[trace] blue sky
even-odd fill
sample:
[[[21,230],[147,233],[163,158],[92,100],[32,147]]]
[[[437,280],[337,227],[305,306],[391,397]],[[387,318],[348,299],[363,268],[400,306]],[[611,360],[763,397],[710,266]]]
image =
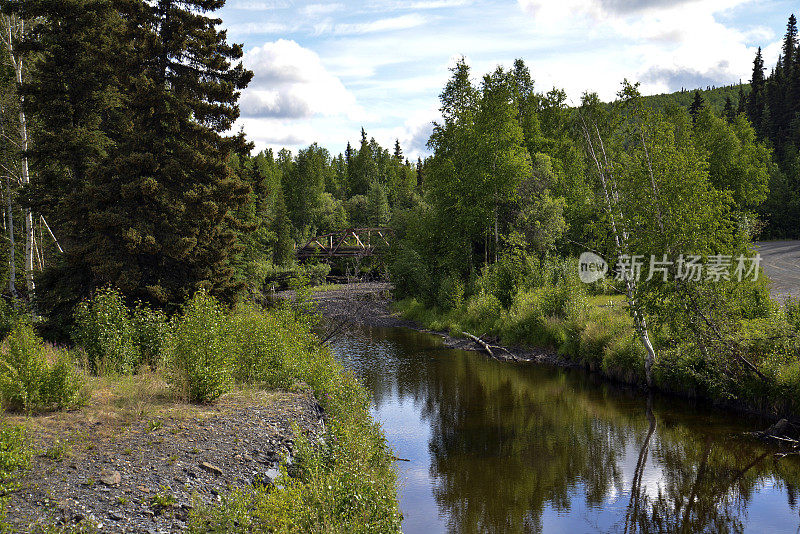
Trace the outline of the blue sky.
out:
[[[768,66],[775,63],[789,13],[800,13],[800,1],[730,0],[535,0],[500,1],[458,0],[366,0],[355,2],[306,2],[291,0],[231,0],[219,14],[231,40],[245,44],[245,63],[256,75],[241,99],[242,116],[239,123],[259,150],[265,147],[299,149],[316,141],[337,155],[349,140],[356,143],[362,126],[386,148],[398,137],[408,155],[424,154],[431,122],[438,117],[438,97],[449,75],[448,68],[462,55],[466,57],[476,79],[499,64],[510,65],[516,57],[525,59],[540,91],[563,87],[574,103],[585,90],[597,91],[603,99],[612,99],[623,78],[640,81],[645,94],[748,80],[756,47],[763,46]]]

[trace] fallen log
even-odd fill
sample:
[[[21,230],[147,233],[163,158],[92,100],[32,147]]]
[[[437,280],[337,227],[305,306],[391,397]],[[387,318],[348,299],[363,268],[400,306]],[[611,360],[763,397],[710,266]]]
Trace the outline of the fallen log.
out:
[[[478,337],[474,335],[464,331],[461,333],[483,348],[486,353],[491,357],[497,359],[492,351],[490,346],[485,342]]]

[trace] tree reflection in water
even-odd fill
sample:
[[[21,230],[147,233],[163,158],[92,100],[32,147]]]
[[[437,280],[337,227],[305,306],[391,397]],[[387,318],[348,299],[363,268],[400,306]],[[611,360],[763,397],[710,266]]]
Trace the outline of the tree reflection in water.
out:
[[[738,418],[726,417],[673,400],[643,397],[637,392],[600,383],[580,372],[491,361],[480,355],[444,349],[434,337],[405,330],[375,330],[341,341],[337,350],[373,393],[377,409],[401,399],[411,399],[430,430],[426,435],[431,492],[451,532],[541,532],[547,520],[574,521],[585,531],[598,529],[622,532],[738,532],[759,527],[748,523],[753,497],[778,483],[781,489],[779,508],[783,527],[794,532],[798,524],[796,490],[800,481],[800,464],[797,457],[774,458],[773,451],[741,434],[748,426]]]

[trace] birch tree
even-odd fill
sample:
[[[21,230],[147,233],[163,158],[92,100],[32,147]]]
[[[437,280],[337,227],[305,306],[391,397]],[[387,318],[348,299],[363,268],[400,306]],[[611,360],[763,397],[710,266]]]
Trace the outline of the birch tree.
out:
[[[675,258],[693,256],[704,258],[717,254],[732,254],[739,243],[731,208],[733,200],[729,192],[715,189],[710,181],[707,163],[690,138],[691,126],[688,116],[673,123],[641,106],[638,88],[625,82],[616,105],[617,115],[604,124],[597,119],[596,99],[586,98],[579,116],[579,126],[583,133],[587,155],[594,169],[609,231],[613,242],[612,266],[615,270],[639,339],[646,352],[645,373],[648,386],[653,385],[653,368],[657,359],[656,345],[652,338],[653,322],[657,329],[669,322],[671,326],[695,322],[692,309],[676,318],[675,295],[710,285],[703,274],[698,280],[678,281],[680,268]],[[650,277],[654,259],[663,272]],[[640,272],[635,267],[637,259],[642,263]]]
[[[17,131],[15,136],[11,136],[4,132],[7,141],[15,147],[17,156],[14,160],[5,162],[5,171],[15,178],[21,187],[27,187],[30,182],[30,173],[27,153],[28,149],[28,126],[21,89],[25,75],[24,60],[18,49],[17,45],[22,41],[25,31],[25,21],[13,12],[0,14],[0,32],[6,58],[14,74],[17,114]],[[29,299],[33,299],[35,295],[34,268],[34,259],[36,246],[32,210],[28,207],[23,207],[24,245],[24,275]]]

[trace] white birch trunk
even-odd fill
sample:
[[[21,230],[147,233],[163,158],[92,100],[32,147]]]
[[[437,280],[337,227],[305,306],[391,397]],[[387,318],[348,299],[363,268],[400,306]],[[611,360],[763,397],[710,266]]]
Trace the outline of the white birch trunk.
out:
[[[596,150],[590,133],[581,115],[582,124],[591,157],[596,166],[601,182],[605,199],[606,208],[610,218],[611,227],[618,253],[621,253],[627,249],[628,232],[624,225],[622,214],[619,212],[619,226],[616,221],[619,208],[619,193],[615,185],[613,174],[610,170],[611,166],[608,160],[599,130],[595,127],[601,152],[604,161],[602,164]],[[646,351],[645,366],[645,376],[648,387],[652,387],[653,380],[652,369],[656,360],[656,353],[649,336],[648,326],[635,298],[636,280],[629,278],[626,273],[624,280],[626,287],[626,295],[637,335]],[[661,224],[661,216],[659,211],[659,221]],[[655,182],[653,186],[655,191]]]
[[[24,31],[24,22],[13,15],[3,15],[3,23],[5,27],[3,39],[7,50],[8,56],[15,73],[19,103],[19,132],[20,168],[19,179],[23,187],[30,183],[29,165],[26,153],[28,149],[28,139],[26,115],[23,108],[24,98],[19,91],[23,81],[23,63],[22,58],[17,56],[13,44],[14,33],[21,35]],[[25,249],[24,273],[29,300],[35,296],[34,270],[34,230],[33,217],[30,209],[26,207],[23,211],[24,219]]]

